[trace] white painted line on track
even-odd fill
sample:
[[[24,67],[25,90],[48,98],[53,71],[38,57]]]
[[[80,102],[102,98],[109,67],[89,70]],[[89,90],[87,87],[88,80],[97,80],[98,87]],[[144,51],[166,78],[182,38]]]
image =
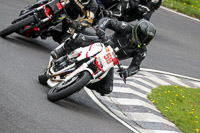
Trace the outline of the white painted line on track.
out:
[[[199,22],[200,22],[200,20],[196,18],[194,18],[190,16],[183,14],[179,12],[177,12],[171,9],[161,6],[161,8],[174,13],[185,17],[196,21]]]
[[[115,87],[114,89],[113,87],[113,92],[127,93],[132,93],[139,96],[143,98],[144,98],[148,97],[146,95],[134,90],[129,88],[123,87],[123,89],[120,87]]]
[[[112,100],[113,101],[117,104],[124,105],[140,106],[146,107],[155,111],[157,112],[159,111],[155,108],[156,107],[139,99],[134,99],[120,98],[114,98],[110,97]]]
[[[137,79],[136,77],[135,79],[151,87],[152,88],[156,88],[158,86],[156,85],[151,83],[144,80],[140,78]],[[130,78],[131,80],[131,77]]]
[[[126,84],[131,85],[140,89],[143,91],[147,92],[148,93],[152,92],[151,91],[150,89],[138,84],[133,82],[127,81]],[[121,81],[117,81],[117,83],[122,83],[123,84],[125,82]]]
[[[168,125],[172,127],[176,127],[177,126],[173,123],[165,119],[164,119],[161,117],[151,113],[143,113],[129,112],[124,112],[125,114],[131,118],[132,118],[133,121],[139,121],[137,120],[148,122],[154,122],[163,123]]]
[[[163,74],[170,75],[178,77],[187,79],[196,81],[200,82],[200,79],[195,78],[191,77],[178,74],[168,72],[159,70],[144,68],[140,68],[140,71],[153,72]],[[124,68],[128,68],[128,66],[121,66]],[[117,65],[115,68],[116,69],[118,69]]]
[[[200,82],[191,81],[191,83],[192,83],[198,87],[200,88]]]
[[[156,133],[181,133],[179,132],[173,131],[169,131],[157,130],[152,130],[153,132]],[[150,130],[150,131],[151,131],[151,130]]]
[[[141,133],[135,129],[131,126],[122,120],[116,115],[103,105],[97,98],[93,93],[92,91],[86,88],[83,89],[86,91],[86,92],[95,103],[99,105],[102,109],[114,118],[125,126],[135,133]]]
[[[118,116],[121,116],[119,117],[125,120],[132,121],[134,122],[134,121],[121,111],[119,110],[117,110],[111,107],[109,107],[112,112]],[[133,127],[138,130],[142,133],[154,133],[154,132],[147,129],[142,128],[139,126],[135,126],[137,127]],[[104,100],[106,99],[107,100],[110,98],[106,97]],[[96,95],[97,94],[99,98],[99,94],[97,93],[94,94]]]
[[[156,76],[148,72],[146,74],[149,76],[145,77],[154,82],[158,82],[159,84],[166,85],[171,85],[169,83],[164,81],[165,80],[162,80]]]
[[[200,79],[194,78],[187,76],[185,76],[181,75],[168,72],[164,71],[157,70],[153,69],[143,68],[141,68],[141,71],[154,72],[162,74],[170,75],[178,77],[187,79],[191,80],[198,81],[200,82]]]
[[[167,80],[170,80],[178,84],[178,85],[190,88],[190,86],[189,86],[184,83],[179,79],[173,76],[168,75],[164,75],[169,79]]]

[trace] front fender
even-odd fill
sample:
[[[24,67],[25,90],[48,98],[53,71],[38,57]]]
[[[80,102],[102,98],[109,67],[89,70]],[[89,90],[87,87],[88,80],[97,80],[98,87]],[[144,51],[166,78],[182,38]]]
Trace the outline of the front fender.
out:
[[[82,71],[87,71],[92,75],[90,76],[94,78],[93,74],[94,76],[93,72],[94,73],[91,69],[87,68],[84,68],[86,69]]]

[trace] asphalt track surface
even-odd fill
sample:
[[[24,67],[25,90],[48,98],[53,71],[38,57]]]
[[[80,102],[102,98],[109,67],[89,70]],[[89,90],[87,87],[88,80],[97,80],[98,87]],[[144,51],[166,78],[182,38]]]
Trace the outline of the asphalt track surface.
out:
[[[97,106],[88,96],[84,91],[79,92],[64,100],[54,103],[49,102],[46,98],[46,94],[49,88],[41,85],[38,82],[37,77],[41,70],[47,65],[50,51],[58,45],[50,39],[46,40],[36,39],[28,39],[12,33],[8,38],[4,39],[0,38],[0,72],[1,76],[0,85],[0,130],[2,133],[23,132],[36,133],[40,132],[45,133],[65,132],[70,133],[100,133],[104,132],[127,133],[132,132],[110,116]],[[148,57],[142,62],[142,67],[162,70],[179,74],[196,78],[199,78],[200,72],[199,70],[200,66],[200,48],[199,44],[200,40],[199,36],[200,24],[199,22],[183,17],[161,9],[160,9],[153,15],[152,20],[157,29],[157,35],[152,43],[148,48]],[[5,1],[1,0],[0,9],[0,29],[2,29],[6,26],[18,15],[20,10],[24,8],[24,6],[34,2],[30,0],[9,0]],[[123,61],[124,65],[127,65],[129,61]]]

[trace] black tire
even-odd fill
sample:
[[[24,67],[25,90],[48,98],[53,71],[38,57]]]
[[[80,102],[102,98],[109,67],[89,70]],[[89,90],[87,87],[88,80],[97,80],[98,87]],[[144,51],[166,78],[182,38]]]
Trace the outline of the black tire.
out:
[[[48,85],[47,84],[48,77],[46,76],[46,72],[43,73],[38,76],[38,78],[39,82],[44,85]]]
[[[34,16],[30,16],[20,21],[9,26],[0,32],[0,36],[3,37],[5,37],[10,34],[17,31],[18,30],[26,26],[32,24],[30,23],[35,23],[35,21],[36,21]]]
[[[47,95],[48,100],[52,101],[52,102],[60,100],[65,98],[71,95],[76,92],[81,90],[91,79],[91,76],[89,72],[88,71],[84,71],[80,73],[77,77],[77,79],[72,82],[72,83],[65,87],[60,90],[57,89],[61,89],[57,87],[62,84],[64,83],[62,82],[60,83],[51,89],[49,91]]]

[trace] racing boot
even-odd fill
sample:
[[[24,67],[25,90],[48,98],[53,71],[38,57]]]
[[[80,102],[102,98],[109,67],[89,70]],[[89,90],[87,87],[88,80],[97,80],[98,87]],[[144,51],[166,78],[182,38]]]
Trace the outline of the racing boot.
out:
[[[74,34],[69,37],[69,38],[65,40],[65,42],[60,45],[55,49],[51,52],[51,56],[55,59],[57,59],[62,56],[66,54],[68,54],[77,48],[78,48],[78,47],[75,42],[76,38],[77,40],[78,34],[74,33]]]
[[[65,55],[66,53],[66,51],[64,47],[64,43],[63,43],[57,47],[52,51],[51,50],[51,55],[53,59],[58,59],[60,57]]]
[[[66,39],[70,37],[71,34],[70,34],[66,32],[61,32],[56,35],[53,35],[52,37],[54,41],[60,44],[64,42],[65,42]]]
[[[70,37],[71,38],[68,38],[65,42],[60,45],[55,49],[51,52],[51,54],[52,58],[56,59],[60,58],[60,57],[65,55],[68,54],[74,50],[73,45],[74,40]]]

